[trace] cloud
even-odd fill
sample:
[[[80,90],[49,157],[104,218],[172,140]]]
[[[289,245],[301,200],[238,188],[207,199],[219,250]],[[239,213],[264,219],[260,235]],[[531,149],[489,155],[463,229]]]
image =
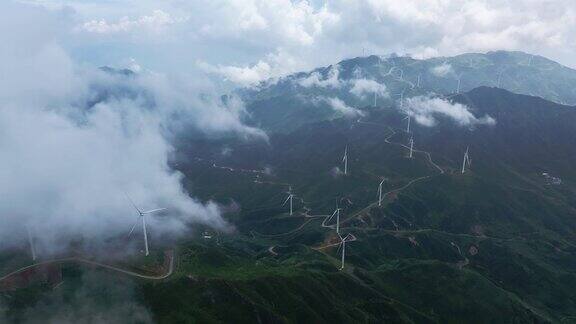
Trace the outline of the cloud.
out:
[[[26,226],[32,230],[40,255],[65,250],[73,240],[87,247],[101,244],[109,239],[124,235],[137,218],[125,195],[126,191],[142,209],[168,207],[166,212],[148,218],[149,230],[152,240],[166,234],[173,237],[186,233],[189,225],[201,223],[227,231],[231,227],[221,217],[221,207],[214,202],[195,199],[182,187],[183,174],[169,168],[169,160],[173,153],[172,139],[182,132],[215,136],[234,134],[247,139],[266,139],[261,130],[245,126],[242,122],[245,111],[241,101],[233,97],[222,99],[210,84],[194,77],[170,75],[144,70],[137,74],[109,73],[76,62],[60,44],[58,21],[50,11],[35,7],[2,2],[0,12],[7,19],[0,19],[0,42],[5,45],[0,54],[0,72],[4,77],[0,84],[0,184],[0,244],[2,248],[25,244]],[[13,32],[19,26],[31,26],[20,30],[16,38]]]
[[[144,30],[147,32],[153,32],[158,33],[164,30],[170,25],[183,22],[187,20],[187,18],[173,18],[170,14],[160,10],[155,10],[149,15],[145,15],[135,19],[131,19],[128,17],[123,17],[116,22],[109,22],[104,19],[88,21],[77,27],[77,30],[91,33],[102,34],[127,33],[128,32]]]
[[[337,65],[330,67],[324,76],[318,71],[314,71],[308,76],[302,79],[300,79],[298,83],[302,86],[306,88],[314,87],[325,88],[341,88],[342,84],[339,79],[340,67]]]
[[[349,90],[352,94],[360,98],[364,98],[368,95],[372,95],[376,93],[381,97],[389,97],[389,94],[385,85],[373,80],[363,79],[355,79],[351,80],[352,88]]]
[[[7,312],[3,315],[0,303],[0,320],[4,323],[61,323],[65,324],[76,323],[104,323],[117,324],[134,322],[146,324],[154,323],[153,316],[139,296],[140,291],[136,282],[127,280],[123,277],[110,275],[105,272],[98,272],[94,271],[84,273],[74,280],[64,282],[56,289],[47,289],[35,299],[27,301],[26,305],[17,312]]]
[[[330,176],[334,177],[332,178],[337,178],[345,174],[344,173],[338,166],[336,166],[332,168],[329,171]]]
[[[361,110],[348,106],[345,102],[338,98],[330,97],[321,97],[314,100],[316,104],[322,103],[326,103],[332,109],[336,112],[348,118],[359,117],[364,116],[364,114]]]
[[[576,3],[570,0],[547,1],[443,0],[420,1],[368,0],[299,1],[281,0],[230,0],[224,7],[207,0],[175,1],[120,1],[26,0],[55,10],[67,11],[66,15],[61,14],[62,20],[69,19],[69,28],[77,30],[79,25],[82,33],[61,33],[68,43],[84,60],[99,61],[103,58],[93,52],[105,53],[106,59],[120,61],[128,56],[136,58],[143,66],[155,66],[157,70],[192,71],[197,66],[183,63],[201,61],[216,67],[225,68],[250,69],[258,65],[268,64],[270,74],[257,73],[250,76],[251,80],[269,77],[279,77],[292,72],[309,70],[363,54],[384,54],[395,52],[421,58],[500,49],[521,50],[549,57],[575,67],[576,61],[572,55],[575,49]],[[156,50],[159,39],[162,43],[162,51]],[[153,37],[156,30],[160,30],[161,37]],[[233,79],[245,82],[243,77]]]
[[[445,77],[454,73],[454,71],[451,64],[447,63],[443,63],[443,64],[438,65],[431,68],[430,71],[432,74],[438,77]]]
[[[204,62],[199,62],[197,63],[200,68],[207,72],[219,75],[224,77],[226,81],[230,81],[241,86],[248,86],[253,85],[272,76],[270,64],[261,61],[254,65],[249,67],[225,66],[220,65],[214,66]]]
[[[450,119],[460,126],[491,125],[496,125],[496,120],[488,115],[479,118],[473,115],[467,106],[459,103],[453,103],[441,98],[422,96],[418,96],[406,99],[405,110],[414,118],[416,122],[424,126],[431,127],[437,125],[437,116],[445,117]]]

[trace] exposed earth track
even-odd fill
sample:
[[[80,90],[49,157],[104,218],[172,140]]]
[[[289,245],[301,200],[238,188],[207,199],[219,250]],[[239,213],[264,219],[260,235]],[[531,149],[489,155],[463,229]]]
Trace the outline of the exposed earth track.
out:
[[[168,258],[168,268],[164,274],[156,275],[148,275],[124,269],[111,265],[87,259],[79,257],[59,258],[61,259],[48,260],[23,267],[1,277],[0,282],[8,279],[13,276],[18,275],[28,270],[44,266],[67,263],[76,263],[99,267],[110,270],[141,279],[154,280],[162,280],[172,276],[174,269],[174,250],[167,250],[164,255]]]

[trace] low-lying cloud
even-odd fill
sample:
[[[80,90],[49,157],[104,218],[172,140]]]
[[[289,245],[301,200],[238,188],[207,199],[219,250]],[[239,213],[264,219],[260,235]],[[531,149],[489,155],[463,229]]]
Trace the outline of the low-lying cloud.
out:
[[[418,96],[417,97],[407,98],[404,107],[409,115],[410,114],[418,124],[429,127],[435,126],[438,123],[437,118],[442,117],[448,118],[460,126],[491,125],[496,125],[496,120],[488,115],[478,118],[471,112],[467,106],[459,103],[454,103],[438,97]]]
[[[17,18],[1,21],[0,40],[5,49],[0,53],[0,74],[4,77],[0,83],[0,199],[0,248],[26,244],[26,227],[30,228],[40,257],[65,250],[72,241],[92,246],[111,238],[125,235],[138,216],[124,194],[129,194],[141,209],[165,207],[168,211],[148,217],[149,233],[153,240],[164,234],[174,237],[186,232],[189,224],[202,223],[225,231],[231,228],[221,217],[221,208],[215,202],[195,200],[181,185],[183,175],[168,166],[173,150],[170,140],[180,132],[190,130],[210,136],[231,133],[249,139],[266,139],[263,131],[243,125],[244,107],[240,100],[233,98],[224,100],[213,94],[212,89],[194,78],[176,77],[149,72],[139,74],[101,70],[77,64],[59,44],[53,30],[54,20],[40,9],[8,5],[5,9],[16,13]],[[14,27],[26,22],[27,17],[31,27],[19,32],[19,37],[13,37]]]
[[[314,87],[325,88],[339,88],[343,85],[339,79],[340,67],[337,65],[331,67],[328,71],[326,76],[322,76],[320,72],[316,71],[312,72],[308,77],[299,80],[300,85],[306,88]]]
[[[218,65],[214,66],[204,62],[198,62],[197,65],[206,72],[224,77],[224,81],[229,81],[235,84],[243,86],[251,86],[267,78],[271,75],[271,68],[268,63],[260,61],[256,65],[244,67],[226,66]]]
[[[359,117],[364,116],[364,113],[360,110],[355,108],[348,105],[342,100],[338,98],[332,97],[321,97],[314,100],[316,104],[322,103],[326,104],[337,113],[343,116],[348,118]]]
[[[445,77],[454,73],[454,71],[452,65],[448,63],[444,63],[439,65],[438,65],[431,68],[430,71],[432,74],[438,77]]]
[[[386,98],[390,96],[385,85],[376,81],[367,79],[355,79],[351,81],[352,87],[349,92],[356,96],[363,99],[370,95],[374,95],[375,93],[380,97]]]

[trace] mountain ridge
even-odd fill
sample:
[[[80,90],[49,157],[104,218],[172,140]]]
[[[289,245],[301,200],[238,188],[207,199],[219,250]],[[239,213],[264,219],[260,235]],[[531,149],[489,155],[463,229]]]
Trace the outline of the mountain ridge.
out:
[[[495,51],[484,54],[468,53],[452,57],[442,57],[419,60],[408,57],[393,57],[383,58],[379,56],[358,57],[341,61],[336,64],[318,68],[307,72],[298,72],[282,78],[262,83],[254,88],[238,90],[246,104],[250,122],[272,132],[293,130],[305,123],[341,117],[345,113],[360,115],[363,109],[399,105],[399,100],[418,96],[441,95],[448,96],[483,86],[499,87],[515,93],[537,96],[552,101],[567,105],[576,104],[576,70],[567,67],[543,57],[519,52]]]

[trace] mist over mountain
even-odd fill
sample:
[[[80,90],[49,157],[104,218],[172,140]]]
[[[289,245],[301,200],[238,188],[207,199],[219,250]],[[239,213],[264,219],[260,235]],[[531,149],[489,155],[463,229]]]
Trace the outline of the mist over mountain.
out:
[[[576,323],[576,56],[576,3],[572,0],[538,1],[500,0],[231,0],[227,1],[0,0],[0,295],[0,323],[517,323]]]
[[[369,109],[375,106],[389,105],[403,98],[432,94],[449,95],[470,90],[482,86],[497,87],[521,94],[532,95],[563,104],[572,105],[576,102],[576,71],[540,56],[519,52],[497,51],[484,54],[476,53],[464,54],[452,57],[440,57],[421,60],[405,56],[369,56],[344,60],[336,64],[263,82],[256,86],[242,91],[243,97],[252,116],[254,124],[260,125],[270,131],[279,131],[292,130],[306,122],[330,119],[348,115],[333,104],[337,98],[341,105],[353,109]]]
[[[75,254],[98,254],[96,261],[114,263],[132,276],[155,274],[176,258],[177,263],[170,276],[155,283],[127,282],[129,309],[122,310],[100,299],[108,297],[125,298],[114,286],[105,285],[94,294],[93,269],[71,262],[60,265],[65,284],[53,292],[50,285],[33,283],[21,289],[0,292],[0,315],[8,321],[37,320],[36,314],[55,314],[49,318],[89,320],[97,316],[112,321],[135,319],[147,322],[199,319],[210,322],[297,321],[333,322],[386,321],[426,323],[477,320],[481,322],[561,322],[576,311],[576,296],[571,288],[576,282],[576,174],[572,167],[576,159],[576,108],[550,100],[561,94],[570,101],[571,91],[551,78],[559,74],[571,81],[573,71],[543,58],[510,51],[421,60],[403,57],[367,57],[342,61],[336,65],[271,81],[224,96],[187,95],[176,81],[148,73],[107,67],[91,72],[81,97],[60,97],[70,108],[56,116],[69,132],[114,143],[126,155],[134,145],[143,160],[134,165],[129,158],[103,163],[95,156],[117,156],[99,148],[96,155],[78,151],[79,143],[67,143],[73,156],[90,159],[96,181],[69,165],[47,162],[55,174],[74,174],[70,187],[46,180],[33,182],[60,193],[50,203],[62,206],[70,205],[68,197],[99,196],[91,204],[95,208],[105,200],[115,213],[127,206],[122,186],[97,194],[116,180],[103,177],[102,166],[111,165],[145,180],[155,173],[162,185],[149,184],[139,194],[133,178],[123,179],[137,198],[154,197],[159,206],[168,203],[173,211],[151,219],[152,260],[138,254],[139,239],[126,244],[119,240],[132,219],[111,219],[106,227],[96,227],[98,218],[87,221],[79,203],[73,214],[49,212],[46,223],[36,223],[38,218],[25,219],[37,233],[48,233],[35,239],[41,259],[73,250]],[[3,219],[10,248],[0,253],[4,273],[26,263],[23,220],[16,217]],[[104,252],[106,246],[97,242],[105,231],[108,243],[130,246],[130,251]],[[334,220],[327,220],[337,205],[341,213],[340,233],[334,233]],[[153,137],[160,148],[151,164],[149,147],[139,142],[144,138],[148,144]],[[352,237],[346,245],[345,270],[340,271],[342,247],[337,238]],[[10,161],[21,161],[16,140],[4,142],[4,149],[16,150]],[[93,191],[71,189],[78,180],[97,185]],[[3,122],[21,118],[24,113],[5,109]],[[21,212],[34,207],[15,204],[13,199],[10,208]],[[24,183],[9,196],[25,194],[28,184]],[[287,194],[294,194],[293,213],[288,211]],[[6,127],[3,132],[17,140],[16,128]],[[37,139],[45,148],[55,144],[50,138]],[[81,296],[79,304],[69,304],[66,296]],[[504,69],[498,85],[489,76]],[[539,77],[548,82],[545,86],[530,88]],[[66,309],[82,304],[84,308],[70,314]],[[98,278],[105,281],[117,274],[112,271]],[[517,81],[506,83],[504,75],[515,75]],[[39,123],[28,118],[26,130]],[[60,230],[58,224],[73,221],[72,225]],[[461,74],[459,91],[452,88]],[[154,172],[150,165],[161,166],[162,172]],[[384,195],[378,203],[378,184]],[[112,119],[95,118],[106,112]],[[49,162],[45,153],[37,158]],[[346,173],[342,162],[346,151]],[[71,138],[63,136],[58,145]]]

